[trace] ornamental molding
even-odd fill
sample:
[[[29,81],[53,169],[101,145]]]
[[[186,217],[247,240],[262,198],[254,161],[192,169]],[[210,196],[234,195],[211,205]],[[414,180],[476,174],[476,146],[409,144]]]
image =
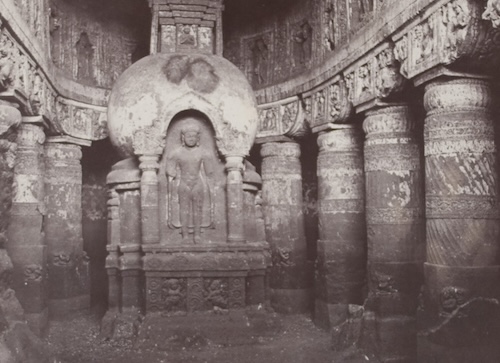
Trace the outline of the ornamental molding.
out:
[[[416,86],[421,84],[422,79],[437,69],[445,67],[459,76],[465,73],[486,76],[495,73],[500,60],[500,0],[410,0],[391,3],[391,11],[381,12],[379,21],[375,19],[364,26],[364,33],[353,36],[349,45],[336,49],[326,61],[312,72],[310,77],[299,76],[293,79],[256,91],[256,95],[260,102],[279,103],[279,98],[285,98],[292,93],[304,95],[303,100],[307,121],[315,133],[318,125],[348,122],[339,115],[330,120],[327,109],[329,102],[327,85],[335,83],[340,77],[346,83],[348,99],[359,114],[376,105],[401,101],[400,97],[405,90],[405,80],[412,80]]]

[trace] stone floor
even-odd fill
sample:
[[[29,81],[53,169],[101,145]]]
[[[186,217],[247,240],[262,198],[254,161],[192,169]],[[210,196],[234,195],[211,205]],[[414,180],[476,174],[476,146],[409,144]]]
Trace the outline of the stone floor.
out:
[[[153,321],[144,320],[138,339],[134,342],[125,339],[118,341],[105,341],[99,335],[99,319],[95,316],[82,316],[62,321],[52,322],[47,340],[53,355],[58,357],[57,363],[88,363],[92,362],[105,363],[228,363],[322,363],[339,361],[332,358],[329,335],[315,327],[309,317],[300,315],[290,316],[280,316],[273,314],[261,315],[255,314],[247,318],[225,315],[206,317],[201,316],[197,318],[198,324],[179,324],[183,317],[163,318]],[[217,326],[212,323],[216,320],[220,320]]]
[[[190,316],[174,316],[170,317],[156,316],[146,319],[142,322],[138,338],[134,340],[126,339],[104,340],[100,334],[100,315],[82,315],[69,319],[51,322],[48,336],[45,340],[52,356],[50,363],[254,363],[354,363],[379,362],[376,358],[351,349],[341,352],[334,352],[331,348],[331,339],[329,334],[315,327],[310,318],[304,315],[285,316],[254,311],[243,314],[205,314]],[[419,342],[419,363],[493,363],[500,362],[500,353],[496,347],[455,347],[452,351],[430,344],[420,337]],[[28,361],[32,363],[39,363],[38,359]]]

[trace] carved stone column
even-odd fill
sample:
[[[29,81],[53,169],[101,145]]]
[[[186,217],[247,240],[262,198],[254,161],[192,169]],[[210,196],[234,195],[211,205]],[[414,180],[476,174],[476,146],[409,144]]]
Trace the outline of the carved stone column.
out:
[[[263,158],[262,164],[263,202],[266,231],[266,239],[271,244],[272,264],[270,280],[271,296],[271,303],[278,312],[290,313],[307,311],[310,307],[311,301],[311,273],[309,264],[307,260],[307,254],[302,205],[302,181],[300,159],[300,146],[292,142],[272,142],[262,145],[261,154]]]
[[[374,329],[369,331],[375,347],[383,361],[415,362],[417,354],[416,317],[417,301],[421,283],[421,266],[424,256],[423,181],[417,127],[408,105],[389,105],[368,111],[363,126],[366,136],[365,147],[366,199],[366,209],[368,240],[368,262],[369,294],[365,306],[367,313],[364,320]]]
[[[159,195],[158,174],[159,164],[159,155],[142,155],[139,157],[140,163],[139,168],[141,169],[142,173],[140,185],[141,197],[141,206],[142,238],[142,244],[155,244],[160,242],[159,213],[159,203],[158,205]]]
[[[8,232],[7,251],[12,260],[14,266],[13,281],[13,287],[23,307],[30,326],[35,333],[43,334],[48,324],[47,293],[46,248],[45,244],[43,223],[45,211],[44,202],[44,165],[42,156],[45,137],[41,118],[24,118],[22,123],[18,130],[17,141],[18,146],[14,171],[14,178],[15,192],[12,202],[11,217]]]
[[[227,181],[227,206],[228,220],[227,218],[228,226],[228,242],[245,242],[244,227],[244,222],[243,218],[244,214],[243,193],[243,179],[242,175],[243,167],[243,157],[232,157],[228,156],[226,159]]]
[[[63,316],[73,311],[89,309],[90,305],[90,293],[88,263],[88,258],[83,249],[82,222],[82,172],[81,159],[82,155],[81,146],[90,146],[90,142],[69,137],[52,137],[47,140],[45,147],[45,162],[46,166],[45,187],[45,198],[47,213],[44,229],[48,252],[49,294],[49,312],[51,316]]]
[[[492,331],[499,316],[499,310],[494,299],[500,299],[499,236],[500,229],[499,209],[497,149],[494,140],[494,116],[492,112],[492,96],[489,82],[483,79],[464,78],[436,78],[425,85],[424,105],[427,112],[424,134],[425,149],[427,240],[427,261],[424,267],[426,288],[425,313],[432,325],[427,337],[443,345],[468,346],[486,342],[494,336]]]
[[[319,240],[318,244],[315,289],[315,308],[314,321],[318,325],[328,329],[339,324],[347,318],[349,304],[363,305],[362,289],[365,281],[366,247],[365,218],[365,185],[363,167],[363,136],[361,130],[355,126],[339,125],[337,129],[320,133],[318,140],[319,150],[317,171],[318,179]]]

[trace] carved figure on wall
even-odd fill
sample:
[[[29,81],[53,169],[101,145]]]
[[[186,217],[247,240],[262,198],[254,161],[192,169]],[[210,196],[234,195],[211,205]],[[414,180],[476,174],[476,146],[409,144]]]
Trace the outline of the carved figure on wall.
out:
[[[205,300],[213,306],[214,310],[227,309],[228,305],[227,296],[227,286],[222,280],[218,279],[213,279],[215,280],[210,281],[206,284],[205,293]]]
[[[165,297],[165,307],[167,311],[171,311],[182,310],[182,307],[184,298],[184,294],[182,291],[182,287],[180,279],[169,279],[164,282],[163,287],[163,293]]]
[[[493,27],[496,28],[500,27],[500,0],[488,0],[485,10],[482,15],[483,20],[490,20],[492,24]]]
[[[179,36],[179,44],[182,45],[191,46],[195,46],[196,43],[195,38],[194,31],[193,27],[192,27],[188,25],[184,25],[181,29]]]
[[[441,306],[441,310],[440,315],[445,317],[451,315],[454,311],[458,311],[457,309],[462,305],[466,303],[467,297],[467,291],[462,288],[452,286],[448,286],[443,288],[440,294]]]
[[[304,21],[298,25],[293,34],[294,48],[294,58],[296,62],[296,65],[302,65],[306,64],[309,60],[311,56],[312,48],[312,28],[308,22]]]
[[[173,195],[175,190],[178,196],[180,225],[183,242],[190,242],[189,231],[192,227],[194,235],[194,243],[201,243],[201,226],[208,227],[211,225],[212,216],[207,217],[210,221],[208,226],[203,224],[204,216],[204,205],[211,202],[204,199],[211,199],[212,194],[209,180],[213,173],[213,169],[211,161],[200,147],[200,128],[196,125],[186,125],[181,130],[181,148],[177,149],[173,154],[166,162],[166,172],[169,185],[169,206],[174,201]]]
[[[329,3],[326,8],[324,16],[325,17],[324,36],[325,45],[328,50],[335,50],[335,41],[334,12],[334,8],[332,3]]]
[[[251,48],[252,63],[253,79],[253,84],[259,85],[263,84],[267,82],[268,67],[269,51],[264,39],[260,37],[261,38],[256,39],[254,43]]]
[[[94,81],[93,57],[94,59],[94,47],[90,41],[88,34],[86,32],[82,32],[79,39],[76,44],[77,60],[78,58],[77,69],[77,80]]]
[[[288,248],[282,247],[278,247],[275,252],[274,256],[273,257],[273,264],[276,266],[288,267],[293,266],[295,265],[291,258],[291,250]]]
[[[373,0],[359,0],[359,12],[360,20],[361,20],[365,19],[368,14],[373,11]]]

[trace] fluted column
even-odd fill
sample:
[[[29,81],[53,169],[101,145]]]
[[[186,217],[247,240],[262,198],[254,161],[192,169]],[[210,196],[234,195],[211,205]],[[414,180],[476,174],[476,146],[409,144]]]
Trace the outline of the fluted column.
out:
[[[363,136],[361,130],[354,126],[341,125],[336,129],[321,133],[318,137],[319,150],[317,171],[318,179],[318,192],[319,236],[316,268],[314,321],[318,325],[328,329],[339,324],[347,318],[349,304],[363,304],[362,289],[365,281],[366,243],[364,204],[365,188],[363,165]]]
[[[311,296],[310,267],[307,260],[307,256],[302,205],[302,183],[300,158],[300,145],[291,142],[276,143],[272,142],[262,145],[261,153],[262,157],[263,202],[267,241],[271,244],[272,264],[270,280],[271,296],[271,302],[276,311],[289,313],[306,311],[310,308]]]
[[[49,297],[49,313],[53,316],[63,316],[73,311],[84,310],[90,308],[90,294],[88,260],[87,256],[83,249],[82,220],[82,172],[81,159],[82,155],[81,146],[89,146],[90,143],[67,137],[52,137],[47,140],[45,150],[46,173],[45,180],[45,198],[47,213],[44,230],[48,249]]]
[[[374,328],[372,332],[381,361],[416,362],[417,350],[416,319],[417,299],[421,283],[421,266],[424,256],[424,214],[423,182],[417,125],[407,105],[397,105],[377,108],[367,112],[363,127],[366,134],[365,151],[366,197],[366,210],[368,238],[368,264],[369,294],[365,306],[367,313],[365,319]]]
[[[142,173],[140,184],[141,198],[141,205],[142,241],[143,244],[155,244],[160,242],[159,213],[159,203],[158,205],[159,195],[158,174],[159,164],[159,155],[142,155],[139,157],[140,163],[139,168],[141,169]]]
[[[228,156],[226,159],[227,183],[227,210],[228,216],[227,220],[228,224],[228,242],[245,242],[244,227],[244,222],[243,218],[244,214],[243,193],[243,178],[242,174],[243,170],[243,157],[234,157]]]
[[[17,141],[18,146],[14,171],[14,179],[15,191],[13,196],[10,223],[8,229],[7,251],[14,265],[13,286],[24,310],[31,329],[38,334],[43,334],[47,326],[48,319],[47,296],[47,261],[43,222],[45,213],[44,198],[44,164],[42,156],[45,137],[42,124],[40,119],[24,119],[18,130]]]
[[[432,326],[429,338],[444,345],[469,345],[483,343],[492,336],[489,331],[494,316],[489,311],[498,310],[491,298],[500,299],[499,239],[498,180],[497,151],[494,140],[494,116],[492,112],[492,96],[489,82],[484,79],[465,78],[438,78],[425,85],[424,105],[427,112],[424,131],[425,151],[425,170],[427,233],[427,261],[424,267],[426,287],[425,312]]]

